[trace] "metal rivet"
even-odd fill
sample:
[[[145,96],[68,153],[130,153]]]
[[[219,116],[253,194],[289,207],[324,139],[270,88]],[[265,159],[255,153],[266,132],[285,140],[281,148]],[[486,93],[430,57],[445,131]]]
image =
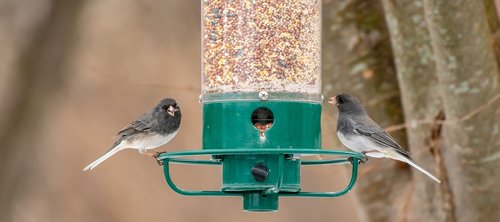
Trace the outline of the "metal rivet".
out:
[[[200,93],[198,100],[199,98],[198,102],[201,103],[202,101],[202,95]]]
[[[266,100],[270,97],[269,96],[268,92],[264,91],[260,91],[262,92],[259,92],[259,98],[262,100]]]

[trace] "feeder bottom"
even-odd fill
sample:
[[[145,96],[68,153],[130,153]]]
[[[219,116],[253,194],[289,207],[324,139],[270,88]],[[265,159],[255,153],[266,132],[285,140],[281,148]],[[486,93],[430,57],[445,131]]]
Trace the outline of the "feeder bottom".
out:
[[[224,156],[222,161],[223,171],[223,181],[221,190],[227,192],[243,192],[247,191],[251,192],[256,191],[262,191],[273,188],[278,187],[281,192],[300,192],[300,159],[296,159],[292,158],[288,159],[284,155],[274,154],[267,154],[265,155],[228,155]],[[262,178],[256,177],[251,171],[257,166],[265,167],[268,170],[266,176]]]
[[[263,195],[262,192],[248,192],[243,194],[243,210],[251,212],[270,212],[277,211],[278,209],[279,204],[278,195],[277,193],[273,194]]]

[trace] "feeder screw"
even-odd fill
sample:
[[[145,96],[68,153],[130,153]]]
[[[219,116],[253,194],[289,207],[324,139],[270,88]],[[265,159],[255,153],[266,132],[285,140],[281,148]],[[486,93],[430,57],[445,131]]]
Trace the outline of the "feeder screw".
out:
[[[269,169],[266,165],[262,163],[259,163],[252,167],[251,172],[254,177],[255,180],[260,182],[266,180],[269,174]]]
[[[265,101],[266,100],[270,97],[269,96],[268,92],[264,91],[260,91],[262,92],[258,92],[260,93],[258,94],[260,99]]]

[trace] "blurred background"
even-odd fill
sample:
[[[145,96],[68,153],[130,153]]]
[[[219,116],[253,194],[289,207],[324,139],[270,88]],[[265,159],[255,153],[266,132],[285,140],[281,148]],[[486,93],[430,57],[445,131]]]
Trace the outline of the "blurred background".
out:
[[[342,197],[330,199],[281,198],[279,211],[275,213],[249,213],[241,211],[242,199],[210,197],[199,198],[179,196],[168,188],[164,181],[162,168],[151,159],[131,150],[120,152],[90,172],[82,172],[82,168],[106,151],[115,140],[116,132],[165,97],[177,98],[183,113],[181,132],[163,150],[199,149],[201,145],[200,68],[200,2],[176,0],[109,0],[105,1],[23,0],[1,0],[0,5],[0,158],[0,221],[290,221],[500,221],[500,170],[500,97],[498,64],[500,60],[498,7],[500,3],[493,0],[476,1],[392,0],[371,1],[355,0],[323,0],[323,91],[326,98],[342,92],[353,93],[363,101],[372,117],[411,151],[415,160],[437,175],[444,183],[436,184],[402,164],[393,161],[372,159],[360,168],[360,175],[354,191]],[[349,175],[348,168],[340,167],[305,168],[302,182],[305,189],[329,190],[337,189],[346,184]],[[174,179],[188,188],[218,188],[220,180],[218,168],[184,167],[174,172]],[[322,123],[324,147],[341,148],[335,133],[336,109],[325,104]]]

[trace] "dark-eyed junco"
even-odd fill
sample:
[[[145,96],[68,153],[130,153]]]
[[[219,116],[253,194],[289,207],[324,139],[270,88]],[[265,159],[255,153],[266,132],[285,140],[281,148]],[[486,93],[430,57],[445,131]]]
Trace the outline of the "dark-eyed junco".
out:
[[[179,106],[174,99],[169,98],[165,98],[158,103],[153,109],[141,116],[136,120],[118,132],[119,139],[113,144],[112,148],[103,155],[83,169],[84,171],[91,170],[104,161],[119,151],[127,148],[138,149],[141,154],[147,154],[146,150],[159,147],[167,143],[177,134],[181,120],[181,114]]]
[[[329,103],[336,105],[339,111],[337,126],[337,134],[342,143],[350,149],[370,157],[381,158],[389,158],[405,162],[417,169],[431,178],[440,184],[440,180],[413,162],[408,151],[404,150],[390,135],[369,117],[360,102],[353,96],[346,94],[341,94],[330,99]]]

